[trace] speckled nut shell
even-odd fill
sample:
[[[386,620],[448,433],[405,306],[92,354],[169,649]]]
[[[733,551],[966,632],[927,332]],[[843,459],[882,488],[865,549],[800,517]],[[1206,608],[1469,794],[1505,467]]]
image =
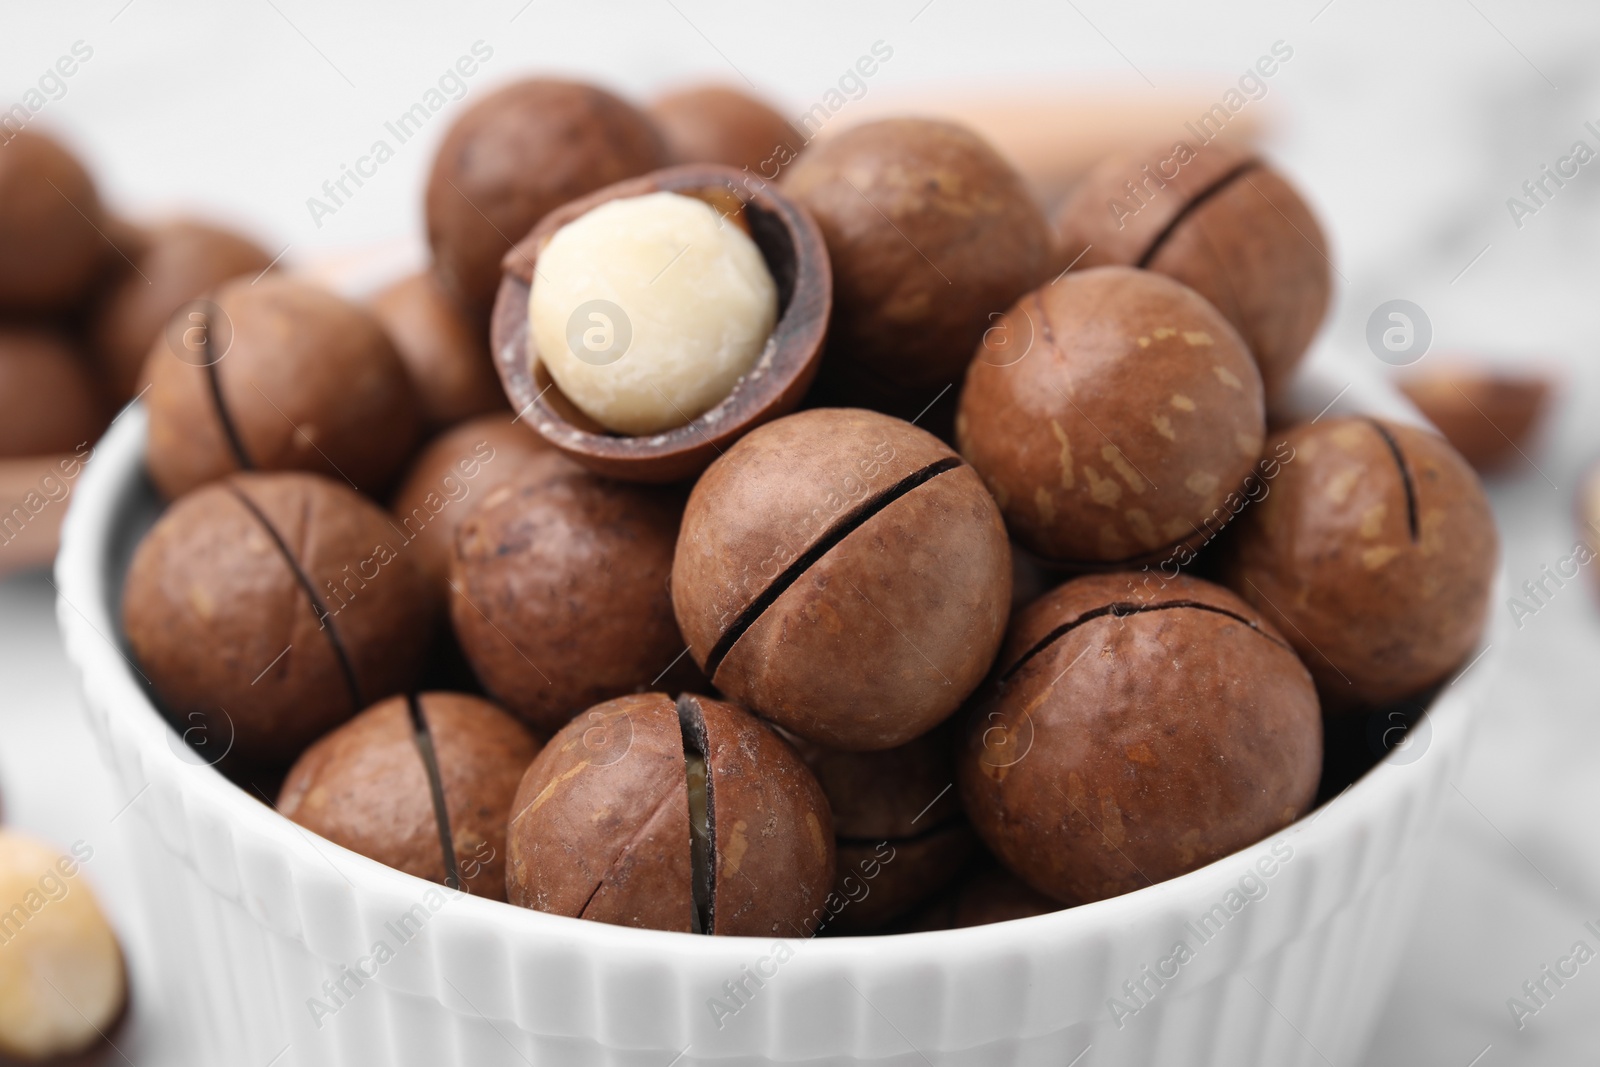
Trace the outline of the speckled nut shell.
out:
[[[1262,389],[1256,368],[1234,329],[1195,292],[1159,274],[1118,267],[1071,273],[1023,298],[991,330],[968,372],[956,421],[957,445],[997,498],[1014,537],[1050,561],[1089,569],[1162,559],[1213,538],[1233,512],[1223,504],[1240,487],[1259,456],[1265,429]]]
[[[1397,385],[1472,467],[1481,472],[1498,472],[1527,457],[1526,450],[1547,408],[1554,383],[1550,375],[1515,369],[1501,369],[1449,362],[1430,363],[1400,378]]]
[[[1049,275],[1049,227],[1020,175],[981,138],[958,124],[910,118],[868,123],[813,146],[784,175],[782,188],[817,219],[827,244],[835,276],[835,308],[830,349],[824,367],[825,382],[839,403],[883,402],[901,415],[898,404],[911,404],[909,418],[938,391],[957,382],[992,318]]]
[[[201,723],[207,738],[252,763],[278,766],[296,757],[312,740],[380,698],[412,687],[422,668],[439,602],[388,515],[344,485],[311,474],[238,474],[190,494],[172,505],[147,534],[132,558],[124,585],[123,626],[136,661],[180,733]]]
[[[0,326],[0,458],[18,457],[73,452],[96,439],[106,423],[105,404],[80,355],[71,348],[64,335],[49,329]]]
[[[411,378],[427,432],[443,430],[472,416],[504,410],[507,421],[511,416],[480,325],[457,306],[431,272],[423,272],[403,278],[372,297],[369,307],[388,333]]]
[[[450,610],[457,639],[483,686],[503,704],[541,732],[554,732],[574,715],[600,701],[675,680],[667,669],[683,662],[684,643],[673,618],[668,582],[681,510],[679,498],[667,492],[606,481],[582,471],[542,471],[489,491],[458,529],[452,568]]]
[[[489,702],[465,694],[434,692],[409,697],[395,696],[374,705],[312,744],[290,769],[276,806],[283,815],[333,842],[406,873],[492,899],[505,900],[505,835],[513,797],[523,774],[539,750],[539,743],[520,723]]]
[[[986,858],[908,919],[900,932],[918,932],[972,927],[1045,914],[1062,908],[1060,903],[1036,891],[992,859]]]
[[[1402,424],[1367,418],[1329,418],[1291,429],[1268,450],[1285,458],[1268,496],[1243,514],[1222,573],[1227,584],[1274,622],[1294,646],[1317,682],[1325,707],[1331,711],[1351,710],[1416,694],[1444,680],[1473,653],[1484,629],[1499,546],[1492,511],[1477,477],[1455,451],[1436,434]]]
[[[740,936],[805,937],[818,921],[834,874],[833,831],[826,796],[797,753],[768,727],[739,707],[702,697],[651,693],[619,698],[591,708],[560,731],[528,769],[515,798],[509,834],[508,897],[512,903],[542,911],[628,926]],[[698,861],[692,847],[688,758],[704,757],[708,848]]]
[[[954,789],[958,722],[954,718],[901,747],[879,752],[850,752],[828,749],[800,740],[796,746],[828,796],[836,833],[837,869],[831,900],[840,904],[819,932],[854,933],[877,930],[910,911],[945,886],[976,851],[976,837],[967,822]]]
[[[270,273],[256,281],[240,277],[216,290],[205,305],[185,305],[147,356],[149,439],[146,466],[158,489],[170,499],[237,470],[304,470],[347,481],[369,496],[388,490],[415,448],[420,430],[417,403],[403,365],[384,331],[368,312],[315,284]]]
[[[499,486],[578,469],[524,424],[499,413],[468,420],[434,438],[417,456],[393,497],[390,509],[405,535],[411,539],[419,564],[441,591],[446,592],[457,530],[482,499]]]
[[[510,405],[542,436],[591,471],[622,480],[665,483],[692,478],[747,431],[796,408],[812,382],[820,362],[832,301],[832,277],[827,253],[814,221],[775,188],[727,167],[701,164],[671,168],[613,185],[552,211],[504,258],[504,274],[492,324],[492,349]],[[539,255],[557,230],[603,203],[662,191],[700,198],[747,227],[777,285],[779,317],[761,357],[724,400],[684,426],[655,435],[629,436],[610,433],[579,411],[553,382],[539,360],[528,327],[528,298]]]
[[[788,121],[764,102],[727,86],[713,85],[685,89],[662,96],[651,105],[648,111],[665,139],[672,163],[714,163],[734,167],[766,180],[775,180],[784,167],[798,157],[806,142]]]
[[[83,297],[112,250],[97,228],[105,229],[104,215],[93,182],[83,166],[55,140],[28,130],[14,132],[6,128],[0,150],[0,315],[42,315],[65,310]]]
[[[1262,839],[1300,817],[1314,800],[1322,762],[1321,720],[1313,682],[1288,644],[1254,609],[1222,587],[1181,575],[1172,580],[1129,572],[1079,577],[1042,598],[1018,615],[997,665],[997,682],[970,717],[958,774],[964,803],[975,828],[1000,859],[1034,888],[1066,904],[1084,903],[1114,896],[1185,873]]]
[[[90,350],[100,369],[105,388],[119,403],[133,397],[140,387],[138,380],[147,357],[170,318],[183,304],[236,277],[256,278],[273,263],[273,255],[241,234],[196,220],[180,219],[150,227],[137,240],[130,267],[117,256],[113,263],[124,268],[96,299],[89,321]]]
[[[603,186],[665,165],[665,145],[650,119],[627,102],[594,86],[552,79],[529,79],[508,85],[468,109],[448,131],[433,162],[425,198],[427,235],[440,281],[468,313],[480,319],[488,315],[499,284],[501,258],[545,213]]]
[[[1136,266],[1165,274],[1198,291],[1234,325],[1257,360],[1269,398],[1280,394],[1316,333],[1330,304],[1331,268],[1324,235],[1306,202],[1286,179],[1243,146],[1217,143],[1194,149],[1182,144],[1106,160],[1086,175],[1055,219],[1061,267]]]
[[[1010,603],[1011,557],[1000,513],[975,473],[935,437],[892,417],[857,409],[816,409],[781,419],[750,433],[707,470],[690,495],[672,569],[673,606],[693,657],[721,692],[804,738],[838,749],[891,749],[923,734],[948,717],[982,680],[1000,644]]]

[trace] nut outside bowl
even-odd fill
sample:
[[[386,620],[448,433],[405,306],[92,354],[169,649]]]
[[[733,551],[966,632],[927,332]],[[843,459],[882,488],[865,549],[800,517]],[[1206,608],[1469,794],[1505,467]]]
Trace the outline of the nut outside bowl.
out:
[[[817,374],[832,303],[832,272],[820,229],[805,211],[771,185],[735,169],[719,165],[693,164],[668,168],[609,186],[551,211],[504,257],[502,279],[491,321],[491,345],[495,364],[513,409],[547,441],[593,472],[626,481],[669,483],[694,477],[739,436],[796,408]],[[540,253],[558,229],[605,202],[663,191],[701,199],[726,216],[741,215],[777,284],[779,315],[763,353],[725,399],[686,425],[654,435],[629,436],[610,433],[578,409],[553,382],[534,350],[528,323],[528,298]]]
[[[161,947],[142,961],[155,1024],[188,1046],[173,1062],[327,1067],[563,1064],[604,1067],[941,1063],[941,1067],[1060,1067],[1075,1061],[1096,1067],[1305,1067],[1359,1062],[1390,991],[1423,895],[1435,826],[1466,756],[1475,709],[1485,701],[1496,655],[1480,655],[1439,691],[1411,748],[1397,748],[1345,791],[1274,837],[1179,877],[1109,900],[991,926],[890,936],[777,940],[644,931],[550,915],[449,892],[307,834],[210,767],[161,717],[116,631],[122,575],[134,546],[160,505],[141,468],[147,421],[138,407],[119,419],[80,479],[57,566],[58,620],[116,803],[128,805],[117,824],[138,864],[144,943]],[[1370,375],[1351,386],[1338,408],[1418,421],[1395,395]],[[1312,415],[1350,381],[1354,360],[1331,373],[1302,369],[1297,409]],[[1173,978],[1167,960],[1180,939],[1194,950]],[[1501,611],[1484,643],[1502,647],[1508,621]],[[1113,1015],[1109,997],[1138,1011]]]

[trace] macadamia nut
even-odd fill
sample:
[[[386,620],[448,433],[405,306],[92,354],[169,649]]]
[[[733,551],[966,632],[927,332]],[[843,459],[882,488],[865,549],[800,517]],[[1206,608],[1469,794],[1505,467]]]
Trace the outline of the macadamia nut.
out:
[[[79,873],[80,862],[88,856],[75,847],[73,857],[58,855],[53,849],[15,833],[0,831],[0,1058],[39,1061],[80,1052],[93,1044],[121,1013],[127,994],[125,967],[116,936]]]
[[[725,398],[762,353],[777,318],[777,287],[755,244],[743,230],[721,218],[711,206],[695,198],[664,192],[607,202],[557,231],[541,254],[529,298],[530,326],[539,356],[560,388],[584,413],[611,430],[638,436],[686,425]]]

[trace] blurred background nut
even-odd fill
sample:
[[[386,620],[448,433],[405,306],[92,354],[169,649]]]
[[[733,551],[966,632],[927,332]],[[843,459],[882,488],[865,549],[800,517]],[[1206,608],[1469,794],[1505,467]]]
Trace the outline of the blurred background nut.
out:
[[[403,365],[380,325],[367,311],[312,283],[270,274],[258,280],[238,279],[222,286],[203,304],[185,305],[148,354],[145,374],[152,385],[146,397],[151,419],[146,466],[157,488],[170,499],[237,470],[303,470],[347,480],[369,495],[387,491],[411,455],[420,433],[418,403]]]
[[[815,409],[774,421],[746,435],[707,470],[691,492],[672,567],[673,606],[695,661],[721,692],[802,737],[831,747],[862,751],[901,746],[949,717],[980,682],[998,650],[1010,605],[1011,559],[1001,515],[976,474],[934,436],[895,418],[859,409]]]
[[[958,723],[953,719],[903,746],[879,752],[849,752],[829,749],[801,740],[795,745],[828,796],[836,831],[837,861],[834,896],[846,902],[824,927],[828,933],[859,933],[880,929],[926,900],[953,879],[976,850],[976,838],[966,820],[954,787]]]
[[[1287,642],[1254,609],[1224,588],[1185,576],[1165,580],[1128,572],[1087,576],[1068,582],[1021,611],[1008,634],[993,688],[973,707],[958,768],[962,798],[974,827],[1002,862],[1032,887],[1065,904],[1081,904],[1133,891],[1197,868],[1284,828],[1309,810],[1322,765],[1322,727],[1313,681]]]
[[[976,134],[950,123],[918,119],[894,119],[859,125],[812,147],[783,175],[783,188],[816,218],[827,244],[834,275],[834,311],[821,384],[826,402],[875,407],[909,418],[919,413],[947,386],[957,383],[994,316],[1049,276],[1049,227],[1020,175]]]
[[[370,308],[389,335],[410,376],[420,406],[425,432],[437,432],[468,418],[492,411],[505,411],[507,421],[511,414],[487,348],[487,339],[478,324],[458,307],[431,272],[426,271],[403,278],[371,297]]]
[[[83,1052],[102,1042],[123,1012],[127,999],[127,980],[122,953],[115,934],[81,874],[81,864],[93,855],[93,849],[80,841],[68,856],[21,834],[0,829],[0,1059],[41,1064]]]
[[[821,920],[835,868],[833,828],[826,795],[797,753],[769,727],[739,707],[704,697],[651,693],[615,699],[592,708],[562,729],[529,767],[514,800],[509,835],[508,896],[511,903],[553,913],[630,926],[722,935],[805,937]]]
[[[282,814],[325,838],[375,860],[418,877],[492,899],[505,899],[505,834],[512,798],[540,743],[520,723],[493,704],[465,694],[430,692],[384,700],[327,734],[308,748],[290,769],[276,806]]]
[[[67,310],[84,296],[113,249],[99,231],[106,224],[94,183],[79,161],[55,140],[27,129],[13,134],[8,127],[0,161],[0,313],[22,316],[43,316]]]
[[[1227,498],[1240,489],[1259,457],[1265,428],[1262,386],[1250,354],[1228,322],[1196,292],[1159,274],[1120,266],[1068,274],[1023,298],[997,323],[968,371],[956,421],[957,446],[996,496],[1013,536],[1045,559],[1082,567],[1100,567],[1166,558],[1184,563],[1234,515]]]
[[[1498,471],[1523,458],[1547,409],[1553,383],[1548,374],[1475,365],[1462,361],[1434,360],[1398,379],[1399,387],[1472,467],[1482,473]]]
[[[1057,245],[1062,268],[1086,269],[1106,265],[1136,266],[1165,274],[1200,293],[1236,328],[1258,363],[1268,398],[1280,394],[1320,326],[1331,298],[1331,267],[1324,236],[1313,213],[1293,186],[1245,145],[1223,142],[1194,147],[1182,142],[1108,159],[1087,174],[1055,218]]]
[[[1449,444],[1435,434],[1403,424],[1367,418],[1330,418],[1290,429],[1267,450],[1289,455],[1266,497],[1243,513],[1223,564],[1223,581],[1282,630],[1316,680],[1326,711],[1358,710],[1414,695],[1444,680],[1474,652],[1485,624],[1499,549],[1493,514],[1478,478]]]
[[[419,564],[442,593],[446,592],[457,529],[482,499],[499,486],[536,478],[543,472],[558,473],[577,469],[524,423],[496,413],[468,420],[440,434],[419,452],[392,499],[390,509],[405,535],[410,539]]]
[[[238,755],[252,763],[282,766],[334,726],[384,696],[409,689],[419,677],[439,606],[438,598],[387,514],[341,483],[302,473],[238,474],[182,498],[165,511],[137,548],[126,573],[122,625],[136,660],[167,716],[187,730],[199,715],[209,742],[231,738]]]
[[[469,315],[486,323],[500,279],[502,258],[546,212],[595,189],[663,166],[667,161],[665,144],[647,116],[615,95],[590,85],[551,79],[527,79],[505,87],[471,107],[451,127],[440,146],[428,180],[425,203],[427,234],[439,280]]]
[[[132,398],[141,386],[138,380],[148,355],[172,315],[185,303],[240,275],[254,279],[272,263],[272,255],[247,237],[228,229],[194,219],[177,219],[145,229],[135,240],[130,264],[115,256],[112,260],[119,273],[96,298],[88,322],[90,349],[109,397],[118,405]]]
[[[602,700],[693,676],[672,611],[668,582],[682,504],[675,492],[625,485],[552,464],[487,493],[458,529],[452,566],[450,612],[458,642],[482,684],[501,703],[540,732],[554,732],[578,712]]]
[[[93,443],[106,424],[106,405],[83,359],[64,334],[48,328],[0,325],[0,459],[77,451],[83,445]]]
[[[786,166],[798,157],[807,142],[794,127],[768,104],[736,89],[719,85],[689,87],[659,97],[647,110],[666,141],[668,155],[673,163],[717,163],[745,170],[755,180],[775,180]]]

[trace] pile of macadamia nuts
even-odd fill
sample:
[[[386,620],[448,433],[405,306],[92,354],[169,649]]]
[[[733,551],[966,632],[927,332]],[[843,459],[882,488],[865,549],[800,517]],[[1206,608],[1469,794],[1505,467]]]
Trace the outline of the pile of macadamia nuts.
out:
[[[228,742],[219,769],[310,831],[415,876],[556,915],[688,933],[781,936],[923,930],[1009,919],[1100,900],[1185,873],[1283,830],[1336,788],[1324,726],[1421,703],[1477,652],[1498,548],[1490,509],[1473,471],[1440,436],[1405,424],[1331,414],[1301,425],[1268,422],[1329,307],[1330,265],[1318,221],[1287,177],[1247,148],[1179,143],[1104,161],[1050,218],[1017,171],[971,129],[908,117],[805,138],[765,104],[724,88],[674,93],[645,111],[597,87],[537,78],[506,86],[465,111],[442,141],[426,190],[431,267],[362,305],[231,248],[181,322],[158,329],[132,291],[105,303],[124,384],[148,383],[149,477],[169,502],[126,572],[123,630],[154,700],[173,722]],[[30,299],[60,303],[97,268],[98,239],[76,253],[57,240]]]

